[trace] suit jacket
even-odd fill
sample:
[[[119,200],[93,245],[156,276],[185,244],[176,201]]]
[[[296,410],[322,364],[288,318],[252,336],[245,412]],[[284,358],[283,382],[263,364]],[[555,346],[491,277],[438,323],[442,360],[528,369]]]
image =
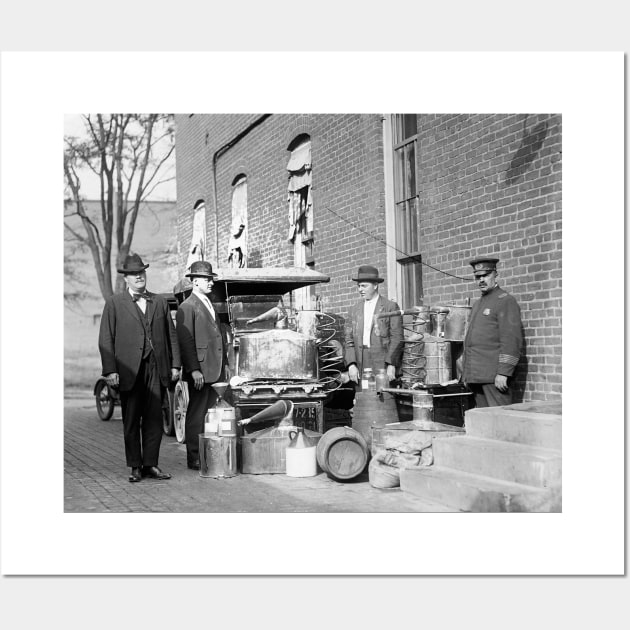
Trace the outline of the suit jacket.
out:
[[[142,321],[143,315],[130,296],[129,292],[126,288],[122,293],[116,294],[106,300],[100,324],[99,339],[99,350],[101,355],[103,376],[115,372],[119,374],[119,387],[122,392],[132,389],[137,376],[145,345],[145,329]],[[171,382],[171,368],[179,368],[181,364],[177,337],[167,301],[153,293],[147,292],[153,299],[146,302],[146,313],[154,355],[156,360],[161,383],[166,387]]]
[[[371,328],[370,341],[371,348],[381,349],[385,357],[385,362],[399,367],[402,359],[403,341],[403,321],[400,315],[377,320],[376,315],[380,313],[400,310],[398,304],[379,295],[374,312],[374,319],[368,324]],[[350,315],[350,321],[345,328],[345,361],[348,366],[352,363],[356,363],[361,373],[362,369],[362,353],[364,325],[364,301],[360,300],[352,309]]]
[[[220,323],[215,321],[204,304],[193,292],[179,307],[176,317],[177,325],[176,329],[180,345],[183,367],[188,376],[195,370],[201,371],[206,383],[214,383],[222,379],[224,366],[228,363],[227,358],[228,343]]]

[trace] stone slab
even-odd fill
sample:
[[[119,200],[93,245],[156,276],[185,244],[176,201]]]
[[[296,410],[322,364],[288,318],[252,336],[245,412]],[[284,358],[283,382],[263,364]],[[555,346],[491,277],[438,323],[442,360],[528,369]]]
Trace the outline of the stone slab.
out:
[[[513,442],[561,450],[562,446],[562,415],[538,412],[514,408],[521,405],[511,405],[513,406],[478,408],[467,411],[465,415],[465,426],[466,434],[470,436]]]
[[[561,512],[561,487],[545,489],[495,479],[438,466],[404,468],[400,473],[400,482],[401,490],[427,501],[433,501],[466,512]]]
[[[463,437],[435,438],[432,445],[435,465],[441,466],[503,480],[539,487],[549,487],[561,484],[561,476],[562,462],[561,453],[557,450],[509,442],[473,437],[467,435]]]

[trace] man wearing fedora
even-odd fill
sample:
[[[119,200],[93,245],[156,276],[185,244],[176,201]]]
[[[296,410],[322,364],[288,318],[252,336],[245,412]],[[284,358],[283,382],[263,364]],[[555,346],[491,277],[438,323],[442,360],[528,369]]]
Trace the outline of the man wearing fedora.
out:
[[[110,386],[119,388],[122,411],[126,463],[131,469],[130,482],[139,482],[145,477],[163,480],[172,477],[158,468],[159,451],[162,437],[162,404],[164,388],[179,378],[180,356],[177,338],[167,301],[163,298],[146,290],[146,270],[150,264],[144,264],[139,255],[131,254],[126,257],[122,266],[117,271],[123,275],[126,287],[122,293],[115,294],[106,300],[100,324],[99,347],[102,363],[102,373]]]
[[[479,257],[470,261],[476,281],[481,292],[481,298],[473,305],[464,341],[463,368],[462,379],[474,393],[476,405],[482,407],[507,405],[512,404],[512,394],[511,379],[519,361],[522,343],[522,327],[520,309],[515,298],[499,287],[496,280],[498,273],[496,266],[500,259],[493,257]]]
[[[209,298],[216,275],[208,261],[197,261],[192,263],[190,271],[186,276],[191,279],[193,290],[189,297],[180,305],[176,317],[177,325],[176,329],[181,351],[184,374],[189,390],[189,403],[187,408],[185,424],[185,435],[188,469],[200,470],[199,451],[199,434],[203,432],[205,415],[208,409],[214,405],[218,397],[211,385],[217,382],[226,381],[231,377],[228,362],[228,342],[218,316]]]
[[[379,276],[378,269],[371,265],[363,265],[359,267],[357,275],[352,280],[356,282],[361,299],[351,310],[349,321],[345,328],[345,359],[350,380],[358,384],[360,375],[365,367],[371,367],[376,375],[379,368],[385,368],[390,381],[396,379],[396,369],[400,366],[403,346],[403,324],[401,315],[382,318],[375,317],[381,313],[387,313],[400,310],[398,304],[378,294],[378,285],[385,280]]]

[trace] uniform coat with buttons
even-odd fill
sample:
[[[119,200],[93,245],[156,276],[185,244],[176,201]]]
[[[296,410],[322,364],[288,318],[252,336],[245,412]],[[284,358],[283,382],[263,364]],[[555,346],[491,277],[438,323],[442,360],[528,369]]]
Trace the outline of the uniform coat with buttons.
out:
[[[373,320],[367,324],[371,327],[370,338],[370,354],[378,359],[379,365],[375,365],[374,369],[383,368],[389,363],[399,368],[402,357],[403,343],[403,324],[401,315],[379,319],[375,316],[381,313],[388,313],[401,310],[396,303],[379,295],[376,303]],[[363,356],[364,308],[365,301],[361,300],[351,309],[350,320],[345,329],[345,360],[347,366],[356,363],[360,373],[362,373],[363,363]]]
[[[516,299],[497,285],[473,304],[464,344],[463,381],[469,383],[494,383],[496,375],[512,376],[519,361],[522,343],[522,327],[520,309]]]
[[[225,379],[225,368],[228,364],[228,344],[220,323],[213,318],[206,304],[193,292],[179,307],[176,317],[177,326],[176,328],[179,341],[185,378],[188,384],[189,398],[185,424],[185,437],[188,464],[196,464],[199,460],[199,434],[203,433],[205,413],[216,403],[217,395],[210,385]],[[192,375],[192,371],[199,371],[203,374],[204,384],[200,390],[195,389]]]

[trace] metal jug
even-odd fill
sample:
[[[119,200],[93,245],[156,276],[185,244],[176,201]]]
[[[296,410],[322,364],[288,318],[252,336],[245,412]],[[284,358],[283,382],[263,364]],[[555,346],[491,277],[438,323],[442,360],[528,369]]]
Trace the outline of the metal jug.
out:
[[[317,445],[318,439],[305,434],[303,426],[299,426],[289,432],[289,437],[290,441],[286,448],[295,448],[299,449],[304,448],[309,448]]]
[[[316,451],[318,440],[305,434],[303,427],[297,427],[296,429],[289,432],[290,442],[286,449],[286,475],[290,477],[304,477],[315,476],[317,473],[317,458]]]

